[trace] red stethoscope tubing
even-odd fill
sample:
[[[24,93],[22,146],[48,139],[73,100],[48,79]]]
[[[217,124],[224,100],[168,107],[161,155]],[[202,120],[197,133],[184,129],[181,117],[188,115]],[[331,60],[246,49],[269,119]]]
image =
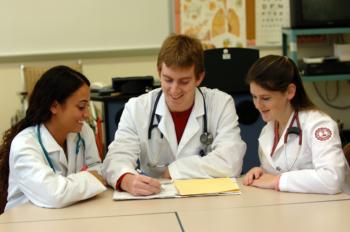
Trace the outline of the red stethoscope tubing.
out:
[[[302,143],[302,133],[301,126],[298,114],[298,111],[295,111],[292,119],[290,123],[284,136],[284,144],[286,144],[288,140],[288,135],[292,133],[291,130],[293,127],[294,122],[296,122],[297,126],[298,133],[297,133],[299,137],[299,145],[303,144]],[[271,157],[272,156],[277,146],[279,140],[278,125],[276,121],[275,125],[274,136],[274,141],[271,153]]]

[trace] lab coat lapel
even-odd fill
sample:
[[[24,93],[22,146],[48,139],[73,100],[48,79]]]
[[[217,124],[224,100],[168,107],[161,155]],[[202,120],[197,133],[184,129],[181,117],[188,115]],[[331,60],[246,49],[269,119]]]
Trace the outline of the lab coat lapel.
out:
[[[160,98],[158,106],[156,110],[156,115],[160,115],[161,119],[158,125],[159,130],[160,130],[164,137],[168,142],[173,153],[175,156],[177,149],[178,145],[176,135],[174,124],[171,115],[165,101],[164,93]]]
[[[47,151],[49,156],[51,159],[54,165],[54,167],[56,167],[54,163],[57,162],[61,163],[63,166],[67,167],[68,163],[68,162],[65,155],[63,150],[58,144],[51,134],[43,124],[41,124],[40,129],[42,141],[44,146]],[[57,160],[52,154],[56,153],[57,151],[59,154],[59,159]]]
[[[199,92],[197,88],[196,91],[195,102],[191,113],[180,141],[179,146],[177,153],[178,155],[185,146],[191,139],[200,129],[199,119],[204,115],[204,104],[202,96],[200,92]]]
[[[262,154],[267,161],[274,167],[274,162],[271,157],[271,153],[273,145],[274,133],[274,124],[273,122],[269,122],[264,130],[263,134],[261,134],[261,135],[258,140],[259,140],[260,148],[263,154]]]
[[[67,137],[67,145],[68,169],[68,174],[77,172],[79,170],[76,170],[77,165],[76,163],[78,154],[76,154],[76,149],[77,139],[77,133],[69,133]]]
[[[289,126],[293,117],[294,113],[295,112],[292,112],[286,125],[283,132],[282,131],[282,135],[281,135],[275,150],[276,155],[277,153],[281,153],[279,151],[279,149],[283,149],[284,144],[284,140],[285,134],[286,133]],[[274,127],[273,130],[271,131],[274,131]],[[272,138],[274,138],[273,136]]]

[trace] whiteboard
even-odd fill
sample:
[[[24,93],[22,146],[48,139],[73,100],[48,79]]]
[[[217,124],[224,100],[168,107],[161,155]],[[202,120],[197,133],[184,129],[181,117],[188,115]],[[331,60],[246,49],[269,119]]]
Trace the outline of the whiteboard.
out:
[[[54,54],[88,52],[98,52],[155,48],[159,48],[162,42],[172,30],[172,11],[171,0],[29,0],[0,0],[0,57],[30,55]]]

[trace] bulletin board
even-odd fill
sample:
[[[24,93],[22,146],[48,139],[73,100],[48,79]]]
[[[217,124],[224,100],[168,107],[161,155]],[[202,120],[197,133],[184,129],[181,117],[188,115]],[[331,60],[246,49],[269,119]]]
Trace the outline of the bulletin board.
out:
[[[2,0],[0,10],[0,58],[6,57],[51,54],[57,54],[87,52],[95,52],[142,49],[159,48],[162,42],[172,30],[172,0],[151,0],[147,1],[131,0],[33,0],[29,1],[17,0]]]

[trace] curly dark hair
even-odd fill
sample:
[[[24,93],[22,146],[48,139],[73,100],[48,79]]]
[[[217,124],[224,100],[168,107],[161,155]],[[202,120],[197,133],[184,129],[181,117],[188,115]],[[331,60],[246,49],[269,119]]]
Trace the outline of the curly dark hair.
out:
[[[2,139],[2,143],[0,146],[0,213],[2,212],[6,204],[7,193],[9,172],[9,155],[12,141],[19,132],[28,127],[48,121],[51,117],[50,106],[56,101],[61,104],[77,90],[84,85],[90,86],[89,80],[82,74],[66,66],[55,66],[44,73],[37,82],[29,99],[29,105],[24,118],[5,132]]]

